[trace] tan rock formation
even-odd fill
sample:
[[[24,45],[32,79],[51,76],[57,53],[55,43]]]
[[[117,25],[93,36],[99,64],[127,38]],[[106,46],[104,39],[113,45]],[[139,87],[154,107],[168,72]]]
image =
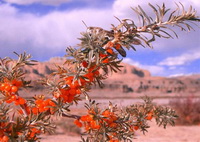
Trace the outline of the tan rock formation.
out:
[[[148,93],[155,94],[169,94],[173,93],[178,94],[182,94],[187,92],[189,94],[193,93],[192,94],[200,92],[200,75],[196,75],[177,77],[171,78],[161,77],[157,77],[151,76],[150,72],[128,64],[122,63],[123,67],[119,73],[115,73],[109,74],[109,78],[104,81],[105,85],[104,90],[109,91],[116,91],[117,94],[132,93],[141,93],[150,94]],[[64,59],[59,57],[55,57],[57,58],[53,58],[46,62],[38,62],[37,65],[33,66],[25,67],[27,74],[28,79],[34,80],[37,79],[45,77],[48,74],[52,73],[52,72],[55,68],[55,64],[59,64],[61,65],[64,61]],[[94,88],[94,92],[103,92],[101,91],[103,90],[98,87],[92,87]],[[38,84],[33,84],[36,85]]]

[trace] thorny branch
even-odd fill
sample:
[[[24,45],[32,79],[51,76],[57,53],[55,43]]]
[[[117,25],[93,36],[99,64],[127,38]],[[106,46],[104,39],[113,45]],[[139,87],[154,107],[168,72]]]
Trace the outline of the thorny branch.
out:
[[[53,97],[52,99],[43,97],[45,95],[39,95],[30,100],[24,98],[19,95],[18,90],[31,83],[24,81],[24,72],[22,68],[26,65],[32,65],[36,62],[30,59],[31,56],[26,54],[17,54],[19,58],[17,61],[9,58],[0,59],[0,93],[1,97],[0,104],[0,138],[13,141],[34,141],[38,140],[38,136],[43,132],[48,131],[52,132],[54,128],[51,123],[51,116],[55,115],[72,118],[76,119],[75,124],[80,127],[84,127],[85,133],[89,135],[86,139],[81,139],[85,142],[102,142],[106,141],[113,142],[118,142],[119,140],[130,141],[134,135],[135,131],[139,130],[146,132],[149,127],[147,121],[155,118],[158,125],[163,125],[165,128],[167,124],[174,125],[174,120],[177,117],[173,109],[154,105],[149,99],[145,99],[145,104],[135,104],[122,109],[117,108],[110,103],[109,107],[105,109],[100,108],[95,101],[90,101],[85,106],[88,110],[88,114],[81,116],[75,115],[70,113],[70,106],[79,102],[81,94],[85,94],[86,100],[90,100],[88,93],[92,84],[96,85],[103,86],[103,80],[106,79],[109,72],[116,72],[120,71],[122,59],[119,59],[118,52],[122,57],[126,57],[126,50],[123,48],[136,50],[135,45],[152,47],[151,42],[155,41],[156,37],[169,38],[173,38],[173,33],[177,38],[178,36],[172,27],[178,27],[183,31],[194,29],[191,24],[196,22],[200,22],[200,20],[196,15],[196,11],[190,6],[189,10],[185,11],[184,7],[180,2],[175,10],[170,13],[170,9],[166,9],[165,4],[156,7],[149,4],[156,16],[155,20],[151,17],[139,6],[131,9],[140,17],[142,25],[136,25],[134,21],[130,19],[125,19],[121,20],[116,17],[119,22],[117,26],[112,25],[111,30],[105,30],[99,27],[87,27],[87,30],[81,34],[80,43],[77,48],[69,47],[66,49],[67,53],[66,58],[65,67],[57,66],[57,70],[52,75],[53,80],[49,78],[43,80],[41,83],[49,88],[49,92]]]

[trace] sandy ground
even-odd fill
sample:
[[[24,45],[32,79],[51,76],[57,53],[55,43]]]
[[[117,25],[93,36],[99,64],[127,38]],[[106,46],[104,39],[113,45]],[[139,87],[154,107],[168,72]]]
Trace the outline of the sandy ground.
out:
[[[178,125],[174,127],[170,126],[169,126],[165,129],[161,127],[158,127],[154,121],[151,121],[150,124],[151,127],[148,130],[148,134],[147,132],[144,136],[142,132],[138,131],[136,132],[135,139],[133,139],[133,142],[200,142],[200,125],[192,126],[180,126]],[[80,136],[76,134],[62,133],[62,132],[56,135],[44,136],[43,135],[43,139],[40,141],[43,142],[80,142],[81,140]],[[115,99],[111,101],[113,102],[119,106],[123,106],[138,102],[144,102],[140,99]],[[166,105],[169,103],[170,99],[155,99],[154,102],[159,105]],[[102,99],[98,99],[98,102],[102,104],[103,105],[107,106],[109,100]],[[77,106],[75,106],[79,109],[83,106],[82,102]]]
[[[136,136],[134,137],[137,138],[132,140],[135,142],[200,142],[200,126],[174,126],[176,127],[169,126],[165,129],[161,128],[163,127],[159,127],[154,123],[156,122],[151,122],[151,125],[150,123],[151,128],[147,131],[150,131],[145,135],[144,136],[142,132],[136,132]],[[41,142],[80,142],[80,137],[76,135],[73,136],[72,134],[70,137],[70,134],[57,134],[59,135],[44,136]]]

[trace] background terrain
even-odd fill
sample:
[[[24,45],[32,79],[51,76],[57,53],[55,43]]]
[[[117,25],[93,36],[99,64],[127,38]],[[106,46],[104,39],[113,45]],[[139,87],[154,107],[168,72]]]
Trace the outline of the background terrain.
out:
[[[100,88],[97,86],[93,86],[92,90],[89,93],[92,99],[97,100],[102,106],[106,106],[110,101],[117,104],[122,107],[133,103],[137,103],[142,101],[141,97],[145,95],[150,96],[154,99],[154,103],[168,106],[173,107],[175,106],[177,110],[184,109],[189,111],[183,113],[179,114],[181,118],[177,119],[177,126],[174,127],[170,126],[165,129],[161,128],[156,125],[154,121],[151,122],[149,132],[145,135],[138,131],[136,133],[135,142],[180,142],[199,142],[200,140],[199,129],[200,131],[200,103],[195,104],[195,107],[192,103],[199,101],[200,93],[200,75],[196,74],[188,76],[166,77],[155,76],[151,76],[150,72],[146,70],[138,68],[138,67],[123,63],[122,65],[124,66],[119,73],[114,73],[110,74],[108,78],[104,81],[105,85],[104,88]],[[57,57],[45,62],[38,62],[36,66],[26,67],[25,69],[27,73],[27,78],[33,80],[32,85],[35,87],[25,91],[24,96],[28,97],[40,94],[46,94],[48,97],[48,90],[45,90],[35,79],[40,79],[45,77],[45,75],[50,74],[54,71],[56,65],[60,65],[64,62],[64,58]],[[80,135],[83,131],[75,126],[72,120],[64,118],[59,119],[57,117],[56,120],[59,127],[55,135],[44,135],[42,141],[46,142],[57,141],[62,142],[66,142],[70,141],[76,142],[80,141]],[[84,101],[80,101],[78,105],[73,107],[72,110],[73,113],[81,115],[85,111],[84,106]],[[199,108],[195,114],[193,113],[194,107]],[[185,102],[180,103],[180,100],[184,100]],[[194,118],[189,115],[196,116]],[[181,114],[185,113],[185,115]]]

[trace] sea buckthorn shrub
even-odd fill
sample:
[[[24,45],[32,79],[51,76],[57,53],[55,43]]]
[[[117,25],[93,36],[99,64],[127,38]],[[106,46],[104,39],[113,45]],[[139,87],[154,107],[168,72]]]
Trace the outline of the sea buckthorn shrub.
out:
[[[140,17],[142,25],[136,25],[134,21],[130,19],[125,19],[121,20],[116,17],[119,22],[119,26],[112,25],[111,30],[105,30],[99,27],[87,27],[85,32],[81,32],[80,43],[77,47],[67,47],[66,52],[66,60],[63,66],[56,65],[56,70],[48,77],[40,80],[40,83],[46,87],[48,92],[36,95],[29,99],[21,97],[19,91],[20,90],[28,89],[31,85],[31,81],[26,80],[25,76],[26,72],[22,69],[26,65],[33,65],[38,62],[30,59],[31,55],[25,53],[21,54],[16,54],[18,57],[17,61],[8,57],[0,59],[0,93],[1,97],[0,102],[0,139],[2,142],[13,141],[39,141],[41,133],[53,133],[55,129],[53,122],[52,116],[61,117],[67,117],[73,119],[76,126],[82,128],[87,136],[81,139],[85,142],[107,142],[130,141],[134,138],[135,131],[141,130],[145,133],[149,127],[148,122],[155,118],[157,124],[165,127],[169,124],[174,126],[174,121],[177,117],[175,111],[170,108],[156,105],[152,103],[151,99],[147,97],[144,98],[144,103],[136,104],[120,108],[116,105],[111,103],[105,108],[100,107],[100,104],[93,99],[89,93],[92,85],[98,85],[103,88],[103,82],[107,77],[109,73],[117,72],[122,68],[121,61],[125,57],[129,49],[137,50],[134,45],[152,47],[151,42],[155,41],[156,37],[173,38],[172,34],[178,36],[170,27],[176,26],[184,30],[188,30],[193,29],[189,22],[198,22],[200,21],[196,15],[196,11],[191,8],[187,11],[179,6],[176,10],[169,13],[169,9],[166,9],[165,5],[155,7],[149,4],[156,16],[155,20],[147,15],[140,6],[132,10]],[[84,115],[77,115],[70,111],[72,105],[80,103],[82,95],[89,102],[85,104],[86,111]]]

